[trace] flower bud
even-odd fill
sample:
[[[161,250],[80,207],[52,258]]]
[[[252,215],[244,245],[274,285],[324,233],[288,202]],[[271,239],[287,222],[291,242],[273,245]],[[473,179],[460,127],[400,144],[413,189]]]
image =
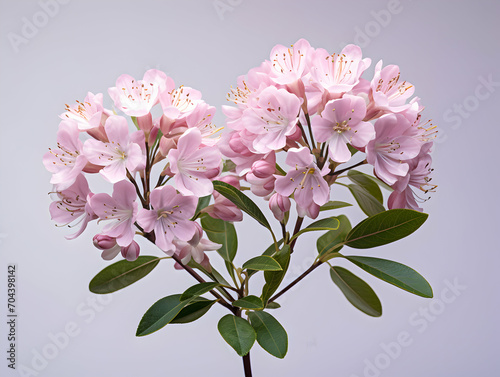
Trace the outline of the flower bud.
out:
[[[276,172],[276,167],[272,164],[267,161],[263,160],[259,160],[259,161],[254,162],[252,166],[251,171],[255,177],[260,178],[266,178],[270,176]]]
[[[133,242],[129,245],[121,248],[121,253],[123,257],[129,261],[133,261],[137,259],[139,255],[140,251],[140,247],[135,241],[131,241]]]
[[[228,184],[229,184],[238,189],[240,189],[240,179],[238,176],[234,175],[226,175],[226,176],[219,178],[219,180]]]
[[[284,214],[289,211],[291,206],[291,202],[289,198],[281,195],[278,193],[274,193],[269,200],[269,206],[275,217],[278,221],[282,221],[284,218]]]
[[[108,250],[116,246],[116,238],[101,234],[98,234],[93,237],[93,242],[94,246],[100,250]]]

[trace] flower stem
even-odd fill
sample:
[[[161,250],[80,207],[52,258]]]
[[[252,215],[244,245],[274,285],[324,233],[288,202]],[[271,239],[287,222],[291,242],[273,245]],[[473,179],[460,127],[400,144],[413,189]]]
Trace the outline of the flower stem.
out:
[[[344,172],[349,170],[367,163],[367,161],[366,159],[352,166],[329,173],[328,175],[335,176],[337,176],[343,173]]]
[[[244,367],[245,377],[252,377],[251,364],[250,356],[250,352],[243,356],[243,363]]]
[[[272,302],[276,300],[278,298],[285,293],[299,282],[315,269],[323,263],[324,262],[318,261],[317,260],[314,264],[309,267],[306,271],[293,281],[287,286],[275,295],[274,296],[270,298],[268,302]]]

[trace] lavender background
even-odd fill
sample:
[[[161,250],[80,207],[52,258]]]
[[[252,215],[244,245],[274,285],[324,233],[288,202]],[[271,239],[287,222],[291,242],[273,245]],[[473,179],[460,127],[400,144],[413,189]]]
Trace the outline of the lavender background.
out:
[[[142,282],[103,298],[89,293],[87,284],[106,264],[91,244],[92,228],[77,240],[65,241],[66,230],[55,228],[48,215],[50,176],[44,169],[40,158],[55,141],[59,115],[66,104],[83,99],[87,91],[105,92],[122,72],[139,78],[149,68],[162,69],[177,82],[201,90],[206,101],[220,109],[230,85],[234,85],[237,77],[267,58],[274,44],[290,45],[303,36],[314,46],[338,52],[344,44],[356,42],[373,61],[369,74],[378,60],[401,66],[402,77],[416,85],[416,93],[427,107],[423,114],[440,127],[441,133],[433,155],[437,192],[424,208],[431,217],[415,235],[386,247],[353,254],[378,256],[403,262],[426,276],[434,288],[435,299],[428,300],[403,292],[356,269],[351,269],[371,284],[383,302],[384,316],[374,320],[353,308],[329,279],[327,268],[320,268],[280,301],[284,309],[273,312],[289,333],[289,352],[284,360],[275,359],[256,345],[252,351],[254,375],[359,377],[366,376],[492,376],[500,371],[498,354],[499,322],[498,267],[500,260],[498,245],[499,213],[497,161],[500,133],[497,123],[500,80],[499,24],[500,3],[493,1],[358,1],[354,2],[233,0],[195,1],[0,1],[1,89],[0,166],[2,177],[0,192],[0,376],[32,375],[43,376],[231,376],[242,375],[241,360],[219,335],[215,324],[225,311],[218,306],[194,324],[170,326],[148,337],[135,338],[135,328],[146,309],[159,298],[181,291],[194,281],[165,261]],[[7,369],[6,276],[9,262],[18,264],[18,333],[17,366],[33,369],[32,373]],[[269,245],[270,240],[260,227],[248,218],[238,227],[241,249],[236,261],[240,264]],[[306,269],[314,257],[314,236],[300,241],[291,270],[291,280]],[[355,224],[363,218],[359,210],[348,208],[345,212]],[[157,254],[155,247],[143,243],[143,254]],[[339,199],[351,200],[348,194],[339,189]],[[66,331],[74,335],[66,339],[59,333]],[[37,354],[51,355],[45,363]],[[36,30],[23,26],[34,21]],[[225,122],[219,110],[217,124]]]

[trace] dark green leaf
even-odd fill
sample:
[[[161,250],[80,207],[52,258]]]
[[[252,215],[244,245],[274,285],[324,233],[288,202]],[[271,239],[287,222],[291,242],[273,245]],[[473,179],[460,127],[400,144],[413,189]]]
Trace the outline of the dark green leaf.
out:
[[[347,144],[347,146],[350,152],[351,152],[351,156],[352,156],[358,152],[359,152],[358,149],[354,148],[351,144]]]
[[[253,295],[249,295],[233,302],[232,305],[238,307],[245,309],[249,309],[256,310],[263,309],[264,306],[262,300],[258,297]]]
[[[370,257],[358,256],[343,256],[347,259],[362,269],[378,278],[416,295],[432,299],[433,295],[432,289],[428,282],[417,272],[408,266],[407,266],[394,261]]]
[[[384,206],[374,197],[366,190],[362,187],[354,184],[346,185],[350,191],[361,209],[367,216],[371,216],[381,212],[385,211]]]
[[[287,244],[273,258],[281,265],[282,271],[264,271],[265,284],[263,288],[261,297],[263,302],[267,304],[268,300],[279,287],[285,275],[289,265],[290,257],[290,248],[288,244]]]
[[[233,186],[224,182],[215,180],[213,183],[215,190],[235,204],[239,208],[259,222],[262,225],[272,231],[272,230],[268,221],[262,212],[256,204],[239,190]]]
[[[193,221],[199,217],[201,211],[209,205],[211,197],[211,195],[209,195],[207,196],[201,197],[199,198],[197,207],[195,211],[195,215],[193,216],[191,220]]]
[[[248,269],[266,271],[278,271],[282,270],[281,265],[275,260],[271,257],[262,255],[252,258],[243,264],[242,269]]]
[[[203,282],[205,283],[200,283],[193,286],[189,288],[181,295],[180,300],[181,301],[183,301],[191,298],[195,298],[203,294],[208,292],[221,284],[214,282]]]
[[[239,356],[245,356],[250,350],[254,343],[256,338],[256,334],[252,326],[245,320],[230,314],[222,317],[218,324],[218,329],[221,335],[228,344],[236,351]]]
[[[153,256],[139,256],[136,260],[131,262],[126,260],[119,261],[105,268],[96,275],[91,281],[89,285],[90,292],[101,294],[111,293],[130,285],[139,280],[151,272],[159,262],[160,258]]]
[[[263,255],[272,256],[276,251],[276,246],[273,242],[262,254]],[[250,270],[247,272],[249,277],[258,272],[257,270]],[[283,243],[283,239],[280,239],[277,243],[278,249]]]
[[[252,325],[257,335],[257,341],[262,348],[272,355],[278,358],[284,358],[287,352],[288,342],[287,333],[278,321],[273,316],[268,313],[263,311],[257,312],[249,312],[248,315]]]
[[[298,232],[292,237],[290,241],[291,241],[299,237],[301,234],[312,231],[332,230],[336,230],[339,228],[340,224],[339,220],[335,217],[331,217],[331,218],[320,219],[320,220],[314,222]]]
[[[320,207],[320,211],[323,211],[336,209],[352,206],[352,204],[346,202],[340,201],[330,201]]]
[[[202,297],[197,297],[199,298],[193,299],[191,303],[184,307],[170,323],[171,324],[183,324],[192,322],[198,319],[204,315],[212,307],[216,300],[209,300]]]
[[[235,228],[233,224],[219,219],[215,219],[209,216],[205,216],[201,221],[202,227],[211,241],[222,245],[222,247],[217,251],[225,261],[232,262],[236,254],[238,246],[237,236]]]
[[[177,294],[162,298],[150,307],[146,312],[142,318],[137,329],[136,336],[143,336],[148,335],[160,329],[165,326],[173,320],[185,306],[189,304],[192,300],[180,301],[181,295]]]
[[[279,303],[275,302],[269,302],[266,307],[266,309],[277,309],[281,307],[281,305]]]
[[[345,245],[355,248],[372,248],[393,242],[409,235],[419,228],[425,221],[428,216],[427,214],[407,209],[392,209],[367,218],[354,227],[345,240]]]
[[[363,188],[381,204],[383,204],[383,196],[378,184],[373,181],[369,176],[361,172],[354,170],[349,170],[347,174],[348,178],[354,183]]]
[[[328,260],[328,254],[332,252],[339,252],[342,246],[336,248],[337,245],[343,242],[348,234],[352,228],[348,218],[344,215],[337,216],[337,218],[340,223],[339,229],[335,230],[329,231],[317,239],[317,247],[320,258],[324,261]]]
[[[330,270],[330,274],[333,281],[340,289],[351,304],[366,314],[374,317],[378,317],[382,315],[382,309],[380,301],[375,293],[369,285],[361,279],[346,269],[338,266],[333,266]]]

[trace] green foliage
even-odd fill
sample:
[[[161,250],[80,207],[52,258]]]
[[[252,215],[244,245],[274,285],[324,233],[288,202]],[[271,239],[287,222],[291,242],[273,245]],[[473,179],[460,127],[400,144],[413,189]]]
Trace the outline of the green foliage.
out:
[[[339,252],[343,245],[337,246],[343,242],[352,228],[349,219],[345,215],[341,215],[337,217],[340,225],[339,225],[338,229],[329,231],[317,239],[317,248],[319,255],[319,257],[323,262],[331,258],[329,257],[332,253]]]
[[[184,301],[193,298],[195,298],[201,295],[210,291],[221,284],[214,282],[203,282],[205,283],[200,283],[190,287],[181,295],[180,300],[180,301]]]
[[[252,326],[245,319],[229,314],[220,319],[218,323],[218,328],[219,332],[226,342],[236,351],[239,356],[245,356],[250,350],[256,339],[256,334]]]
[[[281,266],[276,260],[269,256],[263,255],[252,258],[244,263],[242,267],[244,269],[254,270],[269,271],[278,271],[283,270]]]
[[[352,204],[346,202],[340,201],[330,201],[320,207],[320,211],[323,211],[336,209],[352,206]]]
[[[262,301],[259,297],[253,295],[249,295],[233,302],[232,305],[243,309],[260,310],[264,308],[264,305]]]
[[[122,260],[111,265],[105,268],[96,275],[91,281],[89,285],[89,290],[94,293],[99,294],[105,294],[114,292],[132,284],[141,279],[151,272],[156,267],[160,260],[160,258],[153,256],[139,256],[136,260],[131,262],[126,260]]]
[[[192,322],[198,319],[204,315],[217,301],[215,300],[209,300],[202,297],[197,297],[191,301],[188,305],[181,309],[181,310],[169,324],[183,324]]]
[[[267,302],[278,288],[282,281],[285,275],[289,265],[290,259],[290,247],[287,243],[274,257],[274,258],[280,265],[282,269],[281,271],[264,271],[265,284],[263,288],[261,298],[263,303],[267,304]]]
[[[268,313],[263,311],[257,312],[249,312],[248,314],[251,324],[257,335],[257,341],[262,348],[272,355],[278,358],[284,358],[287,352],[288,344],[288,338],[286,332],[282,326],[273,316]]]
[[[298,232],[292,237],[290,241],[291,241],[299,237],[301,234],[312,231],[332,230],[336,230],[340,227],[340,223],[337,217],[332,217],[330,218],[321,219],[319,220],[314,222]]]

